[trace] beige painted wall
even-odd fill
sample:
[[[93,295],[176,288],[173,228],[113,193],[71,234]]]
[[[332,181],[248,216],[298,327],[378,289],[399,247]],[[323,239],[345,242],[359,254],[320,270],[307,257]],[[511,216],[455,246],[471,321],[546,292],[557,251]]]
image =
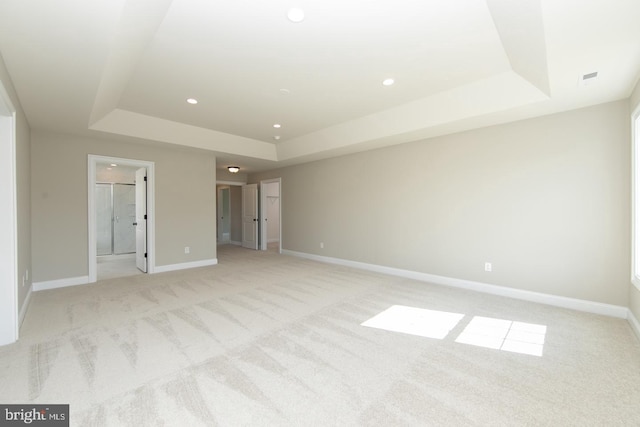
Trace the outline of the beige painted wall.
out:
[[[284,249],[539,292],[624,306],[629,303],[630,223],[629,105],[626,100],[593,107],[315,162],[250,176],[250,182],[282,176],[282,216]],[[484,272],[484,262],[493,263],[493,272]]]
[[[231,173],[227,171],[229,170],[223,169],[219,169],[215,172],[217,172],[217,181],[230,182],[247,183],[247,174],[238,172],[239,173]]]
[[[32,175],[31,179],[32,211],[31,224],[32,228],[33,280],[37,282],[85,276],[88,272],[87,192],[88,154],[127,158],[155,162],[156,266],[216,259],[215,198],[215,156],[210,152],[193,149],[174,148],[144,143],[120,142],[44,132],[32,131]],[[190,246],[190,254],[184,254],[184,246]]]
[[[0,55],[0,79],[10,98],[16,111],[16,188],[17,210],[17,228],[18,286],[18,310],[22,310],[32,281],[31,248],[31,233],[30,222],[31,208],[30,185],[30,128],[2,57]]]

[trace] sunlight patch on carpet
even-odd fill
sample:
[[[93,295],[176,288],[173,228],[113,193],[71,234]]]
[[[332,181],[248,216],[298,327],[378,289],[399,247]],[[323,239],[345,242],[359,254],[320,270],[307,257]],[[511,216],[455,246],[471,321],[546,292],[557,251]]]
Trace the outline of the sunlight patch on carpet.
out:
[[[486,317],[474,316],[454,341],[458,343],[499,350],[542,357],[547,327],[543,325]],[[447,337],[465,316],[464,314],[448,312],[398,305],[394,305],[360,324],[362,326],[441,340]]]
[[[456,342],[494,349],[537,356],[542,356],[546,332],[546,326],[542,325],[499,319],[476,316],[469,323],[462,333],[457,337]]]
[[[361,324],[363,326],[381,329],[389,331],[404,333],[428,338],[441,339],[445,338],[464,316],[463,314],[424,309],[399,305],[394,305]]]

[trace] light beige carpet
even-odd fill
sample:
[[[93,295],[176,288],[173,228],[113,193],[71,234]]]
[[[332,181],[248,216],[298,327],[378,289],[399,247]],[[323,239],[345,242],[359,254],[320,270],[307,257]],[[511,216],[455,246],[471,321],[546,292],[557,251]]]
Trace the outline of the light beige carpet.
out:
[[[640,425],[640,346],[626,321],[465,291],[232,246],[218,247],[219,265],[185,271],[107,280],[96,284],[35,293],[17,344],[0,348],[0,403],[70,403],[72,426],[154,426],[217,425],[224,426],[479,425],[556,425]]]

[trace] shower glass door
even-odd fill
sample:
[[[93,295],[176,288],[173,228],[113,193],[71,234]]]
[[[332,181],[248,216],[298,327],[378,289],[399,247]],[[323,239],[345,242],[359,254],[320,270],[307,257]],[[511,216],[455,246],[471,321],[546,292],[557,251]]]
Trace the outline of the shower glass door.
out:
[[[136,251],[135,230],[134,221],[135,223],[135,185],[125,184],[113,184],[113,199],[114,203],[113,207],[114,213],[113,250],[114,254],[134,253]]]
[[[97,255],[113,255],[132,253],[136,252],[135,239],[135,190],[135,186],[130,184],[96,184],[97,238]]]
[[[96,200],[97,248],[97,256],[107,255],[113,254],[112,247],[112,184],[96,184]]]

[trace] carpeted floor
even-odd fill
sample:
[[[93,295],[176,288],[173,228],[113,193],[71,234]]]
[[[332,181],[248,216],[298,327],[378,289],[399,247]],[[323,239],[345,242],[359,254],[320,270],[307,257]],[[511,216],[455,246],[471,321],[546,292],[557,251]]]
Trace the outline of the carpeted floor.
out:
[[[102,281],[96,284],[34,293],[18,344],[0,348],[0,403],[69,403],[72,426],[151,426],[220,425],[275,426],[518,425],[640,425],[640,345],[626,321],[398,278],[227,245],[218,247],[218,266],[153,275],[141,275]]]

